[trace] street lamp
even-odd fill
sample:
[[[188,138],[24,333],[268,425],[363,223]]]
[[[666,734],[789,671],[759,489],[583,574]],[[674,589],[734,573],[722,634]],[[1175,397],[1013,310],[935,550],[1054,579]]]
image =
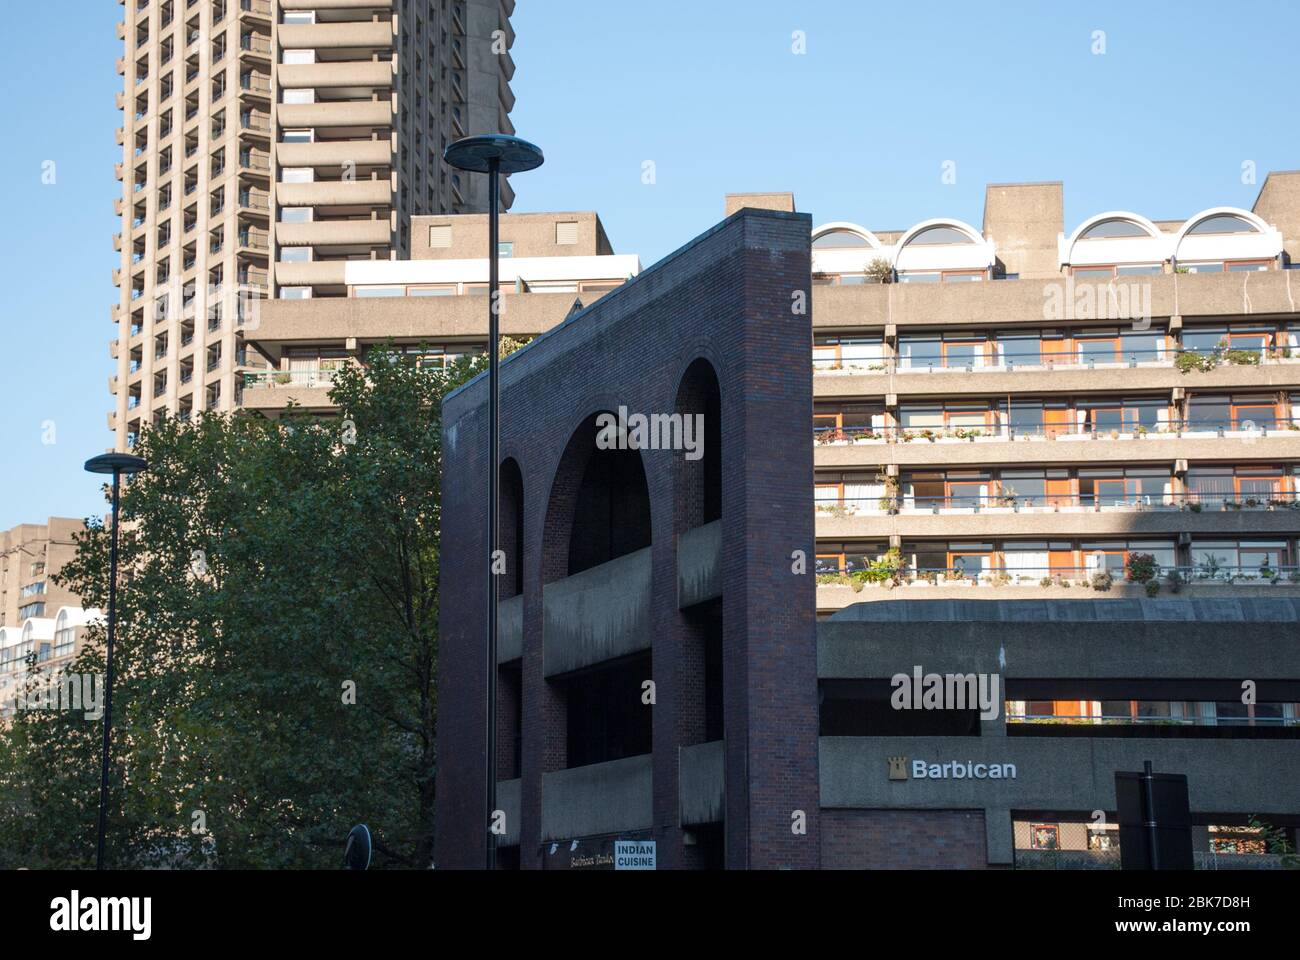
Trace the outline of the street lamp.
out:
[[[496,712],[497,584],[492,565],[499,545],[499,371],[499,297],[498,284],[499,262],[499,176],[536,169],[544,162],[543,152],[537,146],[513,136],[493,134],[465,138],[449,144],[444,151],[444,159],[449,165],[465,171],[489,174],[489,382],[489,553],[487,559],[488,595],[486,762],[486,789],[484,819],[486,839],[486,866],[490,870],[496,867],[496,838],[491,829],[496,803]]]
[[[106,670],[104,694],[104,720],[101,771],[101,791],[98,815],[96,870],[102,870],[104,866],[107,802],[109,779],[113,670],[113,657],[119,533],[119,501],[120,479],[123,474],[131,475],[147,469],[149,464],[142,458],[124,453],[108,453],[89,459],[83,467],[91,473],[112,475],[112,515],[109,595],[106,652]]]

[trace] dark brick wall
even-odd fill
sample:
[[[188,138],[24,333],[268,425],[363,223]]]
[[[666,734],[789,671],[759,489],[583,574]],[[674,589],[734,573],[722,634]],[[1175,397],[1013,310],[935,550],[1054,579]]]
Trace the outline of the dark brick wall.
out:
[[[826,809],[821,814],[821,837],[822,867],[827,869],[987,869],[985,824],[983,812],[976,810],[858,810]]]
[[[817,700],[814,575],[792,573],[792,551],[813,557],[813,517],[807,494],[812,484],[810,314],[792,312],[792,293],[810,290],[809,221],[806,215],[750,210],[737,213],[502,364],[502,457],[515,459],[523,476],[523,586],[521,866],[540,867],[541,776],[565,765],[563,688],[542,677],[542,586],[566,573],[573,507],[586,465],[583,449],[594,413],[624,405],[633,413],[669,413],[694,399],[681,383],[692,362],[703,357],[713,366],[721,389],[721,513],[723,526],[722,673],[727,766],[726,859],[729,867],[816,867],[821,855],[818,827]],[[437,846],[439,867],[476,867],[482,862],[485,584],[486,377],[449,396],[444,405],[445,454]],[[696,524],[702,473],[683,468],[681,451],[641,451],[650,503],[653,622],[652,662],[657,698],[653,716],[653,831],[664,868],[698,863],[698,848],[684,846],[678,819],[677,748],[701,736],[700,627],[676,605],[676,533]],[[790,828],[795,810],[806,815],[807,833],[796,835]]]

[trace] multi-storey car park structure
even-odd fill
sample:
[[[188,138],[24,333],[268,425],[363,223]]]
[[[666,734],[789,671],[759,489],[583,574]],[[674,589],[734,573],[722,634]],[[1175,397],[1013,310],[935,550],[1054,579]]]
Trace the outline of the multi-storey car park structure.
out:
[[[445,144],[464,135],[511,131],[511,0],[143,0],[123,0],[124,19],[117,28],[125,50],[117,65],[125,85],[117,100],[125,118],[116,135],[124,156],[116,171],[124,187],[114,206],[123,223],[113,242],[122,262],[113,275],[120,297],[112,307],[115,408],[107,416],[119,449],[130,446],[141,430],[163,415],[179,416],[240,406],[243,372],[257,361],[244,350],[243,333],[263,298],[342,294],[345,262],[401,260],[411,252],[409,221],[412,214],[472,212],[486,208],[486,185],[446,169],[439,158]],[[514,200],[508,185],[503,184],[502,203]]]
[[[1300,230],[1300,174],[1273,174],[1251,211],[1216,207],[1174,224],[1109,212],[1064,231],[1059,184],[989,187],[983,231],[946,219],[888,235],[837,222],[811,231],[788,196],[747,197],[744,210],[514,354],[502,365],[502,533],[510,568],[501,585],[497,736],[501,864],[534,867],[607,865],[614,839],[656,841],[660,866],[1110,866],[1117,847],[1114,776],[1152,759],[1157,770],[1188,775],[1198,865],[1277,865],[1276,845],[1251,816],[1295,839],[1300,792],[1277,773],[1295,766],[1300,714],[1295,488],[1300,439],[1292,404],[1300,380],[1290,268]],[[483,863],[484,593],[481,582],[484,383],[478,380],[447,398],[444,556],[448,571],[440,663],[439,866]],[[674,449],[608,450],[597,443],[594,417],[622,406],[639,413],[702,414],[712,427],[699,462]],[[993,716],[967,706],[896,711],[891,679],[917,671],[999,677]],[[791,362],[790,343],[812,339],[812,363]],[[811,319],[791,308],[811,289]],[[817,556],[801,575],[798,551]]]

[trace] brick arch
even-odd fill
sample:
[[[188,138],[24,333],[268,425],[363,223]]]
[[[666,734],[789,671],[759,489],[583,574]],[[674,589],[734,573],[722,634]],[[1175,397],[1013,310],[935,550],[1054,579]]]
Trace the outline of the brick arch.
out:
[[[504,553],[507,573],[498,580],[498,597],[503,600],[523,592],[524,564],[523,560],[525,509],[523,474],[518,461],[513,457],[507,457],[501,461],[499,476],[499,547]]]
[[[721,517],[721,449],[721,388],[717,370],[709,358],[698,356],[689,363],[680,379],[675,400],[674,412],[684,417],[702,415],[704,427],[702,457],[696,460],[687,459],[685,451],[676,451],[673,456],[674,518],[673,530],[676,535]]]
[[[556,466],[548,496],[541,554],[541,578],[543,585],[651,544],[651,520],[649,488],[640,450],[601,450],[596,447],[597,417],[608,411],[599,410],[586,416],[573,432]]]

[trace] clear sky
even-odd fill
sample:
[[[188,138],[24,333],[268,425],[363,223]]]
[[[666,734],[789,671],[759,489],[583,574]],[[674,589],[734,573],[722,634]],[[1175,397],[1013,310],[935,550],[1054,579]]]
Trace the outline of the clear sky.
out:
[[[1295,69],[1300,6],[1289,0],[1237,5],[1189,0],[1176,5],[1130,2],[887,3],[868,0],[519,0],[513,20],[517,131],[546,150],[546,166],[515,178],[516,211],[596,210],[617,252],[638,253],[647,266],[720,219],[726,191],[791,191],[816,223],[840,218],[878,229],[900,229],[932,216],[954,216],[979,225],[986,182],[1063,180],[1067,229],[1095,211],[1130,208],[1155,219],[1176,219],[1218,203],[1251,207],[1259,185],[1242,183],[1242,163],[1253,161],[1261,185],[1267,171],[1300,168]],[[0,230],[4,334],[0,357],[0,526],[103,512],[96,480],[80,470],[85,459],[108,448],[110,304],[115,302],[112,199],[121,192],[112,170],[122,151],[114,144],[118,5],[104,0],[65,0],[24,7],[21,35],[37,42],[11,44],[0,66],[5,89],[0,180],[7,229]],[[42,184],[43,163],[54,160],[55,183]],[[803,31],[806,53],[792,53],[794,31]],[[954,163],[955,183],[943,183],[944,162]],[[643,183],[646,161],[654,163],[654,184]]]

